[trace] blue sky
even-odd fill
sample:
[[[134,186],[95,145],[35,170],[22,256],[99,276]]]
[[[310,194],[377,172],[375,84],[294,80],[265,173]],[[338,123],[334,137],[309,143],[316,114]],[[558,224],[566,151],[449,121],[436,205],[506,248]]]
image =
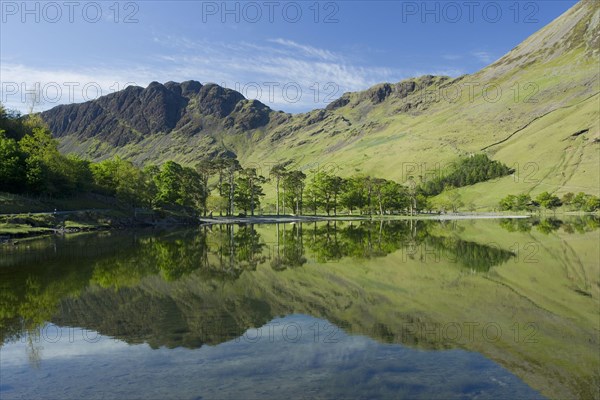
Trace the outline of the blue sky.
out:
[[[291,112],[300,112],[322,107],[345,92],[365,89],[379,82],[393,82],[425,74],[441,74],[453,76],[476,72],[500,57],[574,5],[577,1],[399,1],[264,1],[224,2],[189,1],[27,2],[3,0],[0,5],[0,61],[1,101],[11,108],[26,112],[32,100],[37,98],[36,112],[59,104],[86,101],[122,88],[129,83],[145,87],[152,81],[182,81],[192,79],[205,83],[213,82],[241,91],[246,97],[256,98],[275,109]]]

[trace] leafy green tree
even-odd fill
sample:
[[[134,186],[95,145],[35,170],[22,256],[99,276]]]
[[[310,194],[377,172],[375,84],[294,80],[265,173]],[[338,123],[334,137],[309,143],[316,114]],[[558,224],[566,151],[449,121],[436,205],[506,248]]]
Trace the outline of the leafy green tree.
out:
[[[73,154],[66,155],[66,163],[68,167],[66,172],[69,181],[73,182],[76,192],[84,192],[89,190],[93,181],[93,176],[91,170],[91,162]]]
[[[448,194],[448,199],[451,205],[452,211],[454,213],[458,212],[460,208],[464,207],[464,203],[460,194],[457,190],[450,190]]]
[[[287,172],[286,167],[288,163],[281,163],[274,166],[269,173],[271,178],[275,179],[276,191],[276,214],[279,215],[280,213],[280,184],[282,179],[286,176]],[[284,208],[285,210],[285,205]]]
[[[228,200],[218,195],[209,195],[207,199],[207,207],[209,211],[213,212],[217,212],[221,215],[227,212],[228,208]]]
[[[309,203],[315,214],[316,215],[318,208],[323,207],[329,215],[331,208],[331,194],[328,188],[330,179],[330,175],[323,171],[313,171],[313,176],[308,189],[309,195]]]
[[[516,196],[511,194],[512,195],[508,195],[500,200],[499,205],[500,210],[505,211],[509,211],[514,210],[516,202],[517,197]]]
[[[573,199],[571,203],[574,209],[587,212],[592,212],[597,211],[600,207],[600,200],[598,197],[580,192]]]
[[[302,215],[303,197],[306,175],[302,171],[294,170],[288,172],[283,178],[283,185],[284,191],[288,204],[292,204],[295,205],[295,215]]]
[[[242,168],[239,162],[236,158],[225,158],[224,161],[225,169],[227,176],[228,181],[223,187],[227,193],[228,203],[228,215],[234,215],[235,193],[235,174],[242,169]]]
[[[208,196],[208,190],[201,175],[193,169],[188,167],[183,167],[181,174],[182,189],[181,198],[181,205],[205,212],[206,208],[206,200]]]
[[[331,209],[333,209],[334,215],[337,215],[338,203],[339,195],[343,192],[345,184],[345,180],[338,176],[333,175],[326,173],[324,173],[321,190],[324,196],[325,200],[324,204],[328,215],[329,215]]]
[[[156,203],[162,205],[166,205],[175,204],[184,205],[183,190],[184,189],[182,180],[183,170],[182,166],[172,161],[168,161],[161,166],[158,174],[153,177],[157,188]]]
[[[584,208],[585,204],[587,201],[587,197],[588,195],[582,192],[579,192],[573,199],[571,203],[576,210],[581,210]]]
[[[351,215],[355,209],[364,209],[368,204],[368,195],[367,188],[365,184],[365,177],[356,176],[347,180],[345,189],[340,198],[340,204],[349,210]]]
[[[225,158],[217,158],[212,160],[213,166],[218,177],[218,187],[217,185],[219,196],[226,197],[226,194],[224,190],[224,186],[223,186],[226,181],[227,159]]]
[[[422,185],[422,189],[425,194],[429,196],[433,196],[441,193],[445,188],[452,187],[462,187],[508,175],[514,172],[514,171],[502,163],[490,159],[484,154],[476,154],[465,158],[460,159],[452,165],[446,173],[441,176],[428,181]]]
[[[173,205],[177,205],[191,208],[195,210],[202,210],[205,206],[206,199],[208,195],[206,187],[200,174],[193,169],[188,167],[183,167],[179,164],[172,161],[168,161],[157,170],[154,170],[153,180],[156,187],[156,194],[154,198],[154,203],[162,206]],[[137,181],[143,181],[142,178]]]
[[[4,130],[0,130],[0,190],[10,192],[20,192],[23,188],[23,182],[25,178],[25,161],[23,155],[20,150],[16,140],[6,136]]]
[[[116,156],[116,158],[104,160],[98,163],[95,163],[90,166],[94,183],[97,191],[100,191],[103,195],[113,196],[116,194],[117,180],[117,173],[119,160]]]
[[[526,194],[521,194],[517,196],[515,195],[508,195],[499,202],[499,206],[500,210],[505,211],[521,211],[530,210],[532,201],[530,195]]]
[[[156,184],[151,178],[153,173],[159,176],[160,170],[155,167],[148,167],[142,171],[130,162],[117,157],[90,165],[92,177],[97,190],[106,195],[114,196],[121,202],[130,206],[137,207],[150,205],[157,195]]]
[[[557,196],[549,194],[548,192],[541,192],[536,198],[536,202],[546,209],[553,210],[561,206],[561,202],[559,198]]]
[[[377,178],[372,178],[370,181],[372,185],[372,193],[378,205],[379,213],[382,216],[384,212],[384,187],[387,181],[385,179]]]
[[[266,179],[262,176],[258,174],[255,168],[248,168],[240,171],[239,175],[236,181],[235,203],[237,207],[243,209],[246,214],[250,209],[251,215],[254,215],[256,207],[260,206],[260,197],[264,196],[262,184],[266,183]]]
[[[429,212],[432,211],[432,205],[430,201],[427,197],[427,196],[422,193],[417,193],[415,197],[415,208],[417,212],[420,212],[424,210]]]
[[[7,112],[0,103],[0,156],[2,160],[2,164],[0,173],[2,190],[17,192],[25,191],[32,193],[54,196],[64,196],[72,194],[77,191],[83,191],[89,188],[90,177],[89,162],[74,156],[62,156],[58,150],[58,142],[52,138],[51,133],[39,115],[32,115],[22,118],[17,114]]]
[[[208,159],[204,159],[196,164],[195,168],[200,177],[200,179],[205,190],[205,195],[202,202],[201,207],[205,216],[208,210],[207,203],[208,196],[210,195],[209,180],[214,173],[218,172],[218,167],[217,163],[213,160]]]
[[[389,212],[400,212],[411,207],[411,197],[408,188],[400,184],[393,181],[387,180],[383,185],[382,190],[382,205],[383,209]]]
[[[561,200],[562,204],[566,206],[567,206],[571,205],[573,200],[575,196],[575,194],[571,192],[567,192],[569,193],[564,194]]]
[[[520,211],[531,210],[532,208],[532,200],[530,195],[528,194],[521,194],[516,197],[515,210],[516,211]]]
[[[590,195],[587,199],[587,200],[583,208],[584,211],[589,212],[594,212],[600,209],[600,198],[593,196]]]
[[[20,151],[24,154],[26,167],[26,181],[29,191],[51,195],[66,195],[72,193],[75,189],[76,183],[71,179],[70,170],[70,165],[67,159],[59,153],[57,141],[52,138],[51,134],[39,116],[29,116],[23,123],[28,132],[23,136],[19,142]]]

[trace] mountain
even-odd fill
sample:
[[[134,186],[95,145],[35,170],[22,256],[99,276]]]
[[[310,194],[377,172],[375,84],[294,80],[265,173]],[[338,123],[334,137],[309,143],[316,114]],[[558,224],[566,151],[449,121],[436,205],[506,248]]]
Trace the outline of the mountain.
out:
[[[255,100],[247,100],[240,93],[212,84],[203,85],[194,81],[161,84],[154,82],[146,88],[132,87],[86,103],[59,106],[42,113],[65,152],[76,152],[98,160],[116,154],[140,163],[158,163],[171,159],[191,165],[202,157],[234,152],[243,164],[254,163],[267,173],[271,162],[292,161],[296,168],[306,169],[333,164],[341,176],[361,172],[405,182],[409,176],[427,177],[436,174],[457,157],[482,152],[513,167],[516,171],[513,176],[460,189],[465,200],[483,208],[492,208],[505,193],[580,192],[600,195],[599,149],[600,143],[600,84],[598,75],[600,51],[600,3],[593,0],[582,0],[560,17],[533,35],[497,61],[477,73],[456,78],[425,76],[396,83],[382,83],[362,92],[346,93],[325,108],[294,115],[276,111]]]
[[[133,86],[112,94],[81,104],[61,105],[41,114],[54,134],[63,142],[73,141],[87,143],[90,139],[99,144],[102,149],[88,149],[87,154],[95,157],[103,157],[103,151],[107,149],[115,150],[130,145],[137,145],[152,137],[163,134],[177,134],[189,140],[199,136],[203,141],[197,151],[211,149],[210,155],[216,155],[220,148],[217,144],[215,133],[223,131],[239,134],[259,128],[266,128],[286,120],[289,116],[282,112],[275,112],[257,100],[247,100],[238,92],[212,84],[203,85],[196,81],[187,81],[182,83],[168,82],[163,85],[154,81],[146,88]]]

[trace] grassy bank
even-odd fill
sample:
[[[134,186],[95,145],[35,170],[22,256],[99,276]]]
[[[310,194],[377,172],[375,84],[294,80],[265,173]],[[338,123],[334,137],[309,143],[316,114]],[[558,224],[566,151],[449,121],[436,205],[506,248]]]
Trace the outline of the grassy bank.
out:
[[[180,211],[164,210],[137,210],[137,212],[119,209],[105,209],[101,210],[66,211],[46,213],[31,213],[9,214],[0,215],[0,239],[3,241],[47,234],[66,234],[98,230],[121,229],[156,226],[158,227],[197,224],[197,219],[190,215]]]

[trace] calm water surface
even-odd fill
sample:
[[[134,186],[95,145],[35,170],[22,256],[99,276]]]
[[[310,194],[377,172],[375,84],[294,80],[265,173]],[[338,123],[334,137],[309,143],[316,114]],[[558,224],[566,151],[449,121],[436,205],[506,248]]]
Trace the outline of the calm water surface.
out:
[[[350,222],[200,227],[194,230],[117,232],[45,238],[22,242],[17,246],[0,246],[0,399],[26,398],[77,399],[85,398],[156,399],[360,398],[385,399],[411,398],[476,399],[598,398],[600,360],[598,355],[600,274],[599,221],[595,218],[521,220]]]

